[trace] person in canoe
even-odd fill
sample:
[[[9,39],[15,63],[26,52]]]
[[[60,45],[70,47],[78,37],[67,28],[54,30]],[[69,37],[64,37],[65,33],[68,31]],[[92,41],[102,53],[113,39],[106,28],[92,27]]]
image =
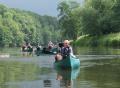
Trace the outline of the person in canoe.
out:
[[[36,48],[35,52],[37,56],[39,56],[41,52],[42,48],[42,46],[38,44],[36,47]]]
[[[71,46],[70,45],[70,41],[68,40],[64,40],[64,43],[63,44],[59,44],[60,49],[59,50],[58,54],[56,54],[55,59],[55,61],[59,61],[67,57],[67,56],[71,56],[75,57],[73,53],[73,50]]]
[[[27,52],[27,48],[26,44],[23,44],[21,48],[21,49],[23,56],[25,56]]]
[[[27,49],[28,55],[33,55],[33,46],[29,43],[28,42]]]
[[[54,46],[54,44],[50,41],[49,40],[48,47],[49,52]]]
[[[36,47],[37,52],[38,51],[41,51],[42,50],[42,46],[38,44]]]

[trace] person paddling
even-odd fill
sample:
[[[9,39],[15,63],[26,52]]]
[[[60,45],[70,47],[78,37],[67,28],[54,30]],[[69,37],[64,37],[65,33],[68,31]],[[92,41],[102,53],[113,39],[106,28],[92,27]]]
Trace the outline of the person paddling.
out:
[[[21,48],[21,49],[23,56],[25,56],[27,51],[27,47],[24,43]]]
[[[28,55],[33,55],[33,45],[32,47],[30,43],[28,43],[27,49]]]
[[[38,44],[36,47],[36,48],[35,52],[37,56],[39,56],[41,52],[42,48],[42,46]]]
[[[68,40],[64,40],[63,46],[60,48],[59,53],[55,56],[55,60],[58,61],[59,61],[67,57],[67,56],[71,56],[76,57],[73,55],[73,51],[71,46],[70,45],[70,41]]]
[[[71,46],[70,45],[70,41],[66,40],[65,40],[63,45],[64,45],[61,50],[61,52],[60,52],[63,57],[63,58],[67,58],[66,57],[71,55],[72,57],[73,55],[73,50]]]
[[[48,47],[49,52],[54,46],[54,44],[50,41],[49,40]]]

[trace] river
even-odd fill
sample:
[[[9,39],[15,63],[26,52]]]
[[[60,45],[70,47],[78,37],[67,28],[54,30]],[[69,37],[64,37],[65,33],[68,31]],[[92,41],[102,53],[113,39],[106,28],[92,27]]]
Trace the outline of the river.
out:
[[[16,48],[12,49],[0,49],[0,55],[8,55],[11,57],[7,57],[1,58],[0,56],[0,88],[120,88],[120,49],[108,48],[78,48],[78,53],[77,57],[80,59],[81,63],[80,69],[78,69],[74,71],[57,71],[55,70],[53,65],[54,61],[54,57],[53,55],[27,56],[22,56],[20,49]]]

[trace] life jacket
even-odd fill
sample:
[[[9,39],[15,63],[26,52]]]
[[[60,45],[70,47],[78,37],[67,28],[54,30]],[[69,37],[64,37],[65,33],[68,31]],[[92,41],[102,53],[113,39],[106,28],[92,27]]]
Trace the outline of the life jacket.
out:
[[[61,50],[62,57],[63,56],[69,56],[71,51],[70,48],[71,47],[63,47]]]

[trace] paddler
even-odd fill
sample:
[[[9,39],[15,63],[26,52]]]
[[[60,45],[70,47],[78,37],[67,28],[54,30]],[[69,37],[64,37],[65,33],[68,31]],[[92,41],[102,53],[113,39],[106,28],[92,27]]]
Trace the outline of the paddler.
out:
[[[63,47],[61,45],[61,47],[58,54],[55,56],[55,60],[58,61],[63,59],[67,57],[67,56],[71,56],[75,57],[73,54],[73,50],[71,46],[70,45],[70,41],[68,40],[64,40]]]

